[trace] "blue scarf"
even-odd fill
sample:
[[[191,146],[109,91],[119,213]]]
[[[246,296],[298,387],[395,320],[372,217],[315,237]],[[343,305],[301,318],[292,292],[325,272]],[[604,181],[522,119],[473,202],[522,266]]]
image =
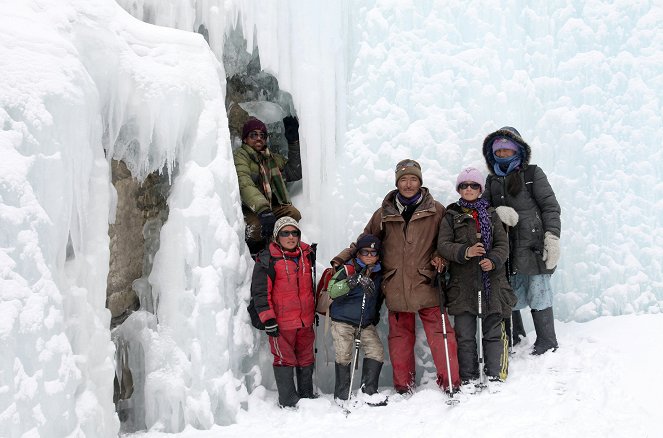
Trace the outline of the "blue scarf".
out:
[[[496,175],[501,176],[505,176],[511,173],[515,170],[518,169],[522,161],[522,157],[520,152],[516,154],[509,157],[503,158],[497,157],[493,152],[493,156],[495,160],[494,169]],[[501,169],[506,168],[506,171]]]
[[[381,266],[380,262],[377,262],[373,267],[371,271],[372,272],[377,272],[381,270]],[[366,264],[362,262],[360,258],[356,256],[355,260],[356,262],[362,269],[366,267]]]
[[[461,198],[457,203],[462,207],[472,210],[476,210],[478,214],[477,218],[481,235],[481,240],[487,255],[492,248],[492,224],[490,215],[487,210],[489,206],[488,200],[482,198],[471,202],[465,200]],[[487,303],[490,302],[491,288],[491,284],[488,271],[481,271],[482,275],[482,281]]]

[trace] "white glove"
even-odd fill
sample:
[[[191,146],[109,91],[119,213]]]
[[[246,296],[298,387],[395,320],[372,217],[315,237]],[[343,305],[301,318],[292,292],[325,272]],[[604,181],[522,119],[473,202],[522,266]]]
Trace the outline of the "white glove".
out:
[[[510,227],[514,227],[518,222],[519,218],[518,214],[512,207],[504,206],[498,206],[495,210],[499,217],[502,222],[506,225]]]
[[[543,252],[542,259],[545,263],[546,269],[552,269],[556,267],[560,257],[560,247],[559,238],[550,232],[545,232],[544,237],[544,248]]]

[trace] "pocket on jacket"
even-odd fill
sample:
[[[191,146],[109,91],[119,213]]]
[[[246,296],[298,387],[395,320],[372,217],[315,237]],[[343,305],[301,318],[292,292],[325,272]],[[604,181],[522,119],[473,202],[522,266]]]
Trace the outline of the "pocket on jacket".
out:
[[[436,271],[431,269],[432,270],[422,268],[418,268],[418,270],[419,274],[425,278],[425,283],[427,284],[431,284],[432,286],[436,273]]]

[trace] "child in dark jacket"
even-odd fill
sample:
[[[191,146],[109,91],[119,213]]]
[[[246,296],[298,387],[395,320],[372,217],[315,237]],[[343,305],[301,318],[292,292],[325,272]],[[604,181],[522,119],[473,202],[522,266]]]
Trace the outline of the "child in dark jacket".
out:
[[[486,200],[478,198],[484,188],[484,178],[480,171],[474,168],[466,168],[457,177],[456,187],[462,198],[447,207],[447,213],[440,226],[438,241],[438,252],[449,261],[450,283],[447,292],[448,313],[454,315],[460,373],[465,388],[471,389],[475,386],[467,384],[479,377],[479,373],[476,338],[479,290],[481,290],[483,351],[485,356],[485,372],[491,381],[500,382],[506,380],[508,367],[507,341],[502,320],[510,315],[516,298],[506,278],[504,265],[508,255],[508,243],[505,230],[498,216]]]
[[[360,334],[360,344],[364,352],[364,358],[362,368],[361,387],[366,403],[373,405],[382,405],[386,403],[386,398],[377,392],[379,376],[384,360],[384,350],[375,326],[379,320],[379,312],[383,299],[380,288],[382,277],[380,258],[381,241],[375,236],[369,234],[363,236],[357,241],[355,257],[338,270],[329,282],[328,289],[330,296],[333,300],[330,309],[332,335],[335,351],[335,383],[334,398],[341,403],[347,399],[351,390],[350,385],[355,335]]]
[[[298,222],[290,217],[282,217],[275,222],[273,233],[273,240],[268,247],[259,253],[254,268],[251,287],[251,293],[259,318],[264,325],[274,359],[273,366],[281,407],[294,407],[301,398],[314,398],[312,378],[314,366],[314,299],[312,275],[313,256],[311,247],[300,240],[301,233]],[[296,368],[297,390],[295,387],[293,375]]]

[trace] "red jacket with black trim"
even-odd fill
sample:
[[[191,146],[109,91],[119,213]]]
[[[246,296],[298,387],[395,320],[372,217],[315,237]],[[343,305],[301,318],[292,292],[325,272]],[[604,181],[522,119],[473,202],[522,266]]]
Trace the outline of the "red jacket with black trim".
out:
[[[289,330],[312,326],[314,321],[315,304],[312,274],[312,264],[313,256],[311,247],[302,241],[293,251],[283,251],[280,246],[273,242],[269,246],[258,254],[252,277],[251,292],[255,305],[256,310],[262,322],[275,318],[281,330]]]

